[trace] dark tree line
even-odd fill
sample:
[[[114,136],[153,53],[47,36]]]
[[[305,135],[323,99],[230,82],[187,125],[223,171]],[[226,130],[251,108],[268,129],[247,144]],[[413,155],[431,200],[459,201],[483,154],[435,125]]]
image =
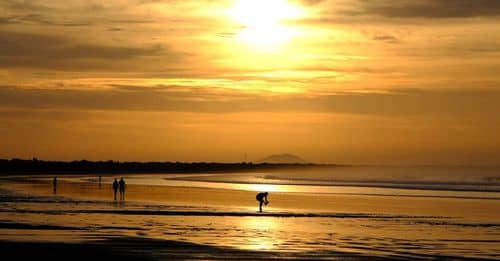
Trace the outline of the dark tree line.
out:
[[[235,163],[199,162],[194,163],[174,162],[131,162],[107,161],[89,161],[85,160],[65,162],[66,161],[44,161],[35,158],[31,160],[19,159],[14,159],[8,160],[4,159],[0,159],[0,174],[4,175],[13,174],[90,174],[94,173],[98,174],[115,173],[193,173],[216,172],[239,172],[288,168],[289,169],[308,168],[332,166],[334,165],[302,164],[289,164],[253,163],[249,162]]]

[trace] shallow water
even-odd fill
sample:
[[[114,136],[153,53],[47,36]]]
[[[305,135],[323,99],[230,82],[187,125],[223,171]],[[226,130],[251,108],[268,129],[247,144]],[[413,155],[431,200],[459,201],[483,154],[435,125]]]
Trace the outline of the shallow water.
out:
[[[103,176],[103,183],[99,187],[94,176],[60,177],[57,193],[53,193],[50,178],[28,178],[3,180],[0,184],[0,240],[35,240],[59,242],[96,240],[109,237],[130,236],[178,241],[256,251],[296,253],[303,257],[327,256],[339,252],[350,252],[382,257],[423,258],[442,256],[500,259],[500,200],[497,192],[445,191],[381,188],[351,187],[347,186],[331,187],[324,191],[309,191],[319,187],[315,185],[287,185],[283,187],[273,185],[206,182],[198,183],[193,175],[166,176],[162,175],[134,175],[125,177],[128,185],[126,202],[113,202],[110,187],[112,177]],[[255,191],[269,190],[271,203],[262,215],[256,211]],[[244,175],[257,176],[262,174],[253,173]],[[202,175],[202,180],[213,175]]]

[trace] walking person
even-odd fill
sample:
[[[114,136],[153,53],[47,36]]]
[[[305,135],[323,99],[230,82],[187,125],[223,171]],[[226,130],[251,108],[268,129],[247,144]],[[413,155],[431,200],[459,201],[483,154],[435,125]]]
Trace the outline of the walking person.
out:
[[[119,184],[116,178],[115,178],[113,183],[114,197],[115,202],[117,199],[117,193],[119,186]]]
[[[57,177],[54,177],[53,180],[53,194],[57,194]]]
[[[120,200],[125,200],[125,192],[126,184],[123,177],[122,176],[119,182],[120,198]]]

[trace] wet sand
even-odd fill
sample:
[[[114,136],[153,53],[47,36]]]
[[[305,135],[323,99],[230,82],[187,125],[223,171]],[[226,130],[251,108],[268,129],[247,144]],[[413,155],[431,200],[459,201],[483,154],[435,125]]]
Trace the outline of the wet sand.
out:
[[[132,177],[126,179],[131,181],[127,189],[125,202],[114,201],[110,185],[111,177],[104,177],[101,186],[91,177],[60,177],[56,195],[53,191],[50,178],[26,178],[4,179],[0,185],[0,241],[13,245],[11,253],[33,248],[40,249],[59,249],[61,243],[71,244],[70,249],[96,249],[97,253],[119,258],[123,250],[129,258],[135,256],[120,248],[131,250],[135,253],[145,251],[153,255],[139,255],[144,259],[268,259],[272,258],[299,259],[364,259],[368,257],[378,258],[423,259],[440,257],[500,259],[500,226],[497,212],[500,207],[500,201],[492,199],[476,199],[347,195],[312,193],[271,192],[270,203],[263,213],[258,213],[253,191],[155,185],[154,181],[148,185],[134,184]]]
[[[271,192],[270,197],[271,204],[266,208],[266,212],[292,212],[302,213],[317,212],[358,213],[421,216],[436,216],[459,217],[468,221],[489,222],[499,221],[499,213],[491,209],[500,209],[500,200],[451,198],[435,197],[431,198],[423,197],[411,197],[395,195],[391,196],[330,194],[324,193],[301,193]],[[209,207],[225,210],[232,209],[256,212],[258,204],[255,198],[255,191],[188,187],[145,185],[134,185],[128,185],[126,193],[126,202],[148,202],[152,204],[158,204],[174,206]],[[109,178],[105,178],[108,183],[98,185],[91,180],[83,183],[77,178],[71,177],[67,179],[60,178],[56,196],[60,197],[82,199],[113,200],[113,193]],[[54,196],[50,179],[20,179],[10,185],[9,189],[36,195]],[[267,188],[267,187],[256,186],[256,191]]]
[[[282,252],[252,251],[209,246],[175,241],[150,239],[135,237],[120,237],[82,243],[64,243],[0,241],[0,251],[3,257],[14,258],[22,260],[30,259],[36,256],[51,260],[83,260],[87,261],[92,259],[105,260],[216,260],[259,260],[282,259],[319,260],[323,259],[334,260],[390,260],[393,258],[378,258],[371,256],[366,256],[361,254],[326,251],[312,255]]]

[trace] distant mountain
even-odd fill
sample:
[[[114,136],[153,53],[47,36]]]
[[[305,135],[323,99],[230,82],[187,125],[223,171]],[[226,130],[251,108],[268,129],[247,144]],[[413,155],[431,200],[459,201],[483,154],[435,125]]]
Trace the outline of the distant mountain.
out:
[[[295,155],[289,154],[274,154],[276,155],[271,155],[260,160],[259,159],[259,163],[264,163],[283,164],[292,164],[296,163],[303,164],[308,163],[305,160]]]

